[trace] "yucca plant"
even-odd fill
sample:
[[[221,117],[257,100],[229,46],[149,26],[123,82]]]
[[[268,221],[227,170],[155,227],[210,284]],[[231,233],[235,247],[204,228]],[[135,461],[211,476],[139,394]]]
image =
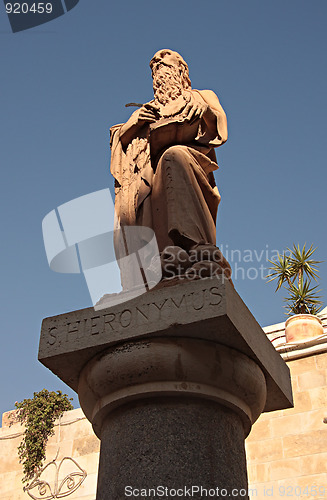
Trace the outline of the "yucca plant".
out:
[[[293,244],[293,250],[288,248],[282,254],[278,254],[277,261],[269,261],[272,265],[269,269],[271,273],[267,275],[268,282],[277,280],[276,293],[283,285],[288,291],[288,296],[285,298],[288,315],[297,314],[316,314],[320,311],[322,303],[317,290],[317,286],[311,287],[311,280],[317,281],[318,275],[317,265],[322,261],[313,260],[312,256],[316,249],[312,244],[308,250],[306,250],[306,243],[301,250],[300,246]]]

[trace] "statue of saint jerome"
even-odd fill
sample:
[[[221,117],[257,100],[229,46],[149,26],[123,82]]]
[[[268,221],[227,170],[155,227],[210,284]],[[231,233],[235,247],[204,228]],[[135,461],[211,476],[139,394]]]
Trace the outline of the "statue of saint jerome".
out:
[[[175,51],[164,49],[157,52],[150,62],[153,81],[154,99],[143,105],[133,113],[126,123],[117,125],[111,128],[111,172],[115,179],[115,203],[117,222],[120,227],[133,226],[143,226],[153,229],[161,255],[174,254],[176,259],[178,252],[182,255],[181,261],[188,261],[181,266],[183,271],[195,262],[189,261],[187,256],[196,255],[196,261],[205,261],[204,266],[210,273],[217,268],[230,271],[229,265],[216,246],[216,218],[220,197],[212,172],[218,169],[214,148],[221,146],[227,139],[227,121],[225,113],[215,93],[210,90],[196,90],[191,88],[188,67],[183,58]]]

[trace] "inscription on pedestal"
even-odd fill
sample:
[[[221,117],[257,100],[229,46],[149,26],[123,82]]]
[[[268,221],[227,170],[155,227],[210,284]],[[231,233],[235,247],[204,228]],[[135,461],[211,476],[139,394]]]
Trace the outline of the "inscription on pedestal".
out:
[[[207,288],[202,285],[201,289],[187,293],[181,293],[155,300],[146,300],[150,294],[144,294],[142,303],[138,300],[138,305],[134,304],[135,300],[111,308],[109,313],[107,308],[96,312],[92,308],[72,313],[70,315],[81,313],[81,319],[63,321],[68,315],[63,315],[53,319],[58,322],[58,326],[54,326],[51,322],[52,318],[47,318],[44,322],[44,327],[47,323],[51,323],[46,328],[42,328],[43,335],[48,346],[55,346],[75,342],[81,338],[102,335],[108,335],[129,329],[133,329],[159,321],[172,318],[180,319],[189,313],[195,313],[204,309],[210,309],[218,307],[222,300],[222,294],[217,286],[211,286]],[[90,311],[93,311],[93,315],[90,315]],[[164,290],[169,293],[170,289]]]
[[[220,276],[193,281],[184,281],[174,285],[155,289],[128,301],[102,309],[88,308],[44,319],[42,326],[39,351],[39,360],[75,390],[77,390],[79,375],[84,366],[95,356],[114,346],[146,339],[163,338],[183,338],[207,340],[235,349],[255,361],[264,372],[270,396],[267,400],[266,411],[290,405],[289,395],[290,391],[288,368],[269,341],[264,333],[231,284]]]

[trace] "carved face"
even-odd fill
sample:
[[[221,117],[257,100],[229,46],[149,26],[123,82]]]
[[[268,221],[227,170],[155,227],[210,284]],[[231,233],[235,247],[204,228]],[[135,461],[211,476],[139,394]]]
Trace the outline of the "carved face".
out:
[[[152,75],[155,80],[158,71],[164,68],[168,71],[178,74],[183,88],[186,89],[191,87],[191,83],[189,77],[188,71],[188,67],[186,63],[182,57],[176,52],[169,49],[161,49],[154,55],[150,62],[150,67],[152,71]]]
[[[172,68],[172,67],[179,68],[180,64],[180,58],[179,54],[168,49],[164,49],[157,52],[152,59],[150,63],[150,66],[153,74],[163,65]]]

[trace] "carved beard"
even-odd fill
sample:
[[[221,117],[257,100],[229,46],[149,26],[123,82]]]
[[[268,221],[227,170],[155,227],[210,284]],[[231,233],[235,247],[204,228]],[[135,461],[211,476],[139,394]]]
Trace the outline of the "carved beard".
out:
[[[180,75],[179,70],[175,68],[162,65],[157,69],[153,75],[153,88],[154,92],[155,104],[164,106],[170,102],[175,100],[183,94],[183,88]]]

